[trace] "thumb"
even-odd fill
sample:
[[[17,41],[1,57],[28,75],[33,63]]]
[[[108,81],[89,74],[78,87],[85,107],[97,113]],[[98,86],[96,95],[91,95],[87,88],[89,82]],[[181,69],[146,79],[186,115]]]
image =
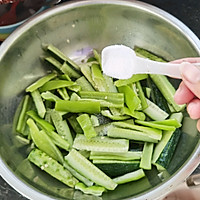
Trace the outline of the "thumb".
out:
[[[182,79],[184,83],[188,88],[188,89],[194,93],[194,95],[198,97],[199,99],[200,97],[200,69],[199,69],[195,66],[193,64],[187,63],[182,63],[180,69],[182,75]]]

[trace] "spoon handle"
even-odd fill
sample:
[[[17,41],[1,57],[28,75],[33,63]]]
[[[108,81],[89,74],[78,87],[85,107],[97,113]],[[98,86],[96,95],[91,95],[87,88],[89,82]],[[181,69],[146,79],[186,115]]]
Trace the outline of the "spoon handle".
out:
[[[180,79],[182,78],[181,74],[180,69],[181,64],[167,63],[158,62],[142,58],[138,57],[137,57],[135,61],[137,63],[135,69],[134,74],[143,74],[141,73],[150,74],[157,74],[166,75],[175,78]],[[193,63],[195,66],[200,67],[200,63]]]

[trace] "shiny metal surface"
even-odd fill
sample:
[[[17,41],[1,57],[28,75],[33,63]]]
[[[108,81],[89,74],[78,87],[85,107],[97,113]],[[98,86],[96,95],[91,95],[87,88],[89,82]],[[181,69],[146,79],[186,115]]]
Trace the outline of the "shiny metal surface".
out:
[[[71,199],[75,197],[80,199],[79,193],[75,193],[72,189],[67,188],[50,177],[40,172],[36,167],[29,164],[25,159],[29,150],[27,147],[21,147],[13,135],[15,133],[12,127],[15,112],[18,104],[24,93],[24,88],[38,78],[45,74],[48,68],[42,64],[39,58],[43,53],[41,47],[42,43],[51,43],[55,45],[69,56],[82,52],[83,48],[95,48],[100,51],[106,46],[112,44],[123,44],[132,47],[135,45],[145,48],[169,60],[191,56],[200,56],[200,43],[197,37],[183,24],[175,18],[161,10],[143,3],[135,1],[107,1],[93,0],[91,1],[82,1],[69,4],[68,3],[43,13],[26,23],[12,34],[3,44],[0,48],[0,156],[0,173],[5,180],[12,185],[15,189],[31,199],[60,199],[67,198]],[[115,191],[111,191],[103,195],[102,199],[133,199],[142,200],[146,199],[151,200],[159,199],[162,195],[167,193],[175,186],[189,176],[199,163],[200,159],[200,145],[199,136],[196,126],[196,122],[192,120],[186,115],[184,119],[183,129],[183,133],[175,155],[167,172],[160,174],[155,170],[148,174],[150,178],[150,183],[146,179],[119,186]],[[173,85],[177,86],[179,82],[173,81]]]

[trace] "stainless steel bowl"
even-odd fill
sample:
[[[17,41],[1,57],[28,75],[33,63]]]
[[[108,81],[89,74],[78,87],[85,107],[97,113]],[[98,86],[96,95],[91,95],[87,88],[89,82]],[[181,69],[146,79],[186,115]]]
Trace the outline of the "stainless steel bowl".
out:
[[[111,44],[123,44],[132,47],[135,45],[145,48],[170,60],[184,57],[200,55],[200,43],[198,39],[185,25],[175,18],[167,13],[150,5],[135,1],[107,1],[93,0],[68,3],[63,5],[49,10],[35,17],[27,22],[17,30],[4,42],[0,48],[0,156],[0,173],[5,180],[18,191],[31,199],[39,200],[48,199],[72,199],[75,195],[77,199],[84,199],[85,197],[61,184],[39,170],[36,166],[31,165],[25,160],[28,150],[28,146],[22,147],[13,135],[15,132],[13,128],[14,113],[20,100],[24,94],[24,89],[32,82],[46,73],[47,68],[41,63],[39,58],[42,54],[41,43],[52,43],[68,55],[71,56],[81,52],[85,48],[95,48],[100,51],[104,47]],[[150,174],[150,184],[146,179],[119,186],[116,190],[104,194],[102,199],[122,199],[155,200],[168,192],[187,177],[195,168],[198,164],[200,159],[200,145],[199,136],[196,126],[196,122],[192,120],[186,115],[184,119],[183,129],[183,133],[176,152],[171,163],[167,173],[158,174],[154,169]],[[174,85],[177,86],[179,82],[173,81]]]

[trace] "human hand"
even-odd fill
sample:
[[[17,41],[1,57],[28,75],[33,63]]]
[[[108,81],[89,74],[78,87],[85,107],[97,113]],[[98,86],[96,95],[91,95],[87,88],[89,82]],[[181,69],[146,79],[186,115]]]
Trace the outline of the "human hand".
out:
[[[187,111],[191,118],[194,119],[199,119],[197,122],[197,128],[200,132],[200,69],[197,68],[199,67],[194,66],[193,63],[200,63],[200,58],[185,58],[187,59],[182,59],[174,61],[172,62],[175,63],[182,63],[180,68],[182,76],[182,81],[178,89],[175,94],[174,99],[177,104],[187,104]]]

